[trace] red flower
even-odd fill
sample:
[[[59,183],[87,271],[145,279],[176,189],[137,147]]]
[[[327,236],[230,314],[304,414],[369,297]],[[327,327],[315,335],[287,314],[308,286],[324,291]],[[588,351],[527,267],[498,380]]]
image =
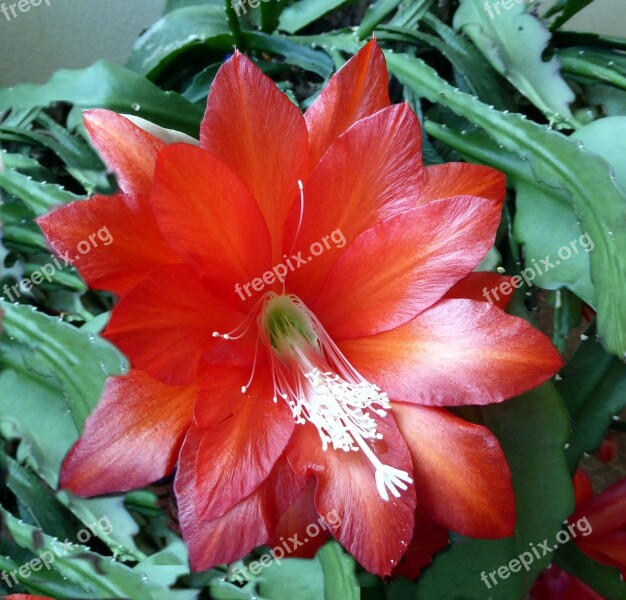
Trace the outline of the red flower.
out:
[[[330,532],[371,572],[389,575],[411,542],[416,514],[462,534],[478,537],[506,537],[514,531],[514,504],[509,470],[497,439],[485,427],[465,421],[442,407],[498,402],[543,383],[562,365],[548,339],[527,323],[484,301],[483,287],[501,282],[496,275],[471,273],[493,244],[504,195],[504,176],[489,168],[466,164],[422,166],[420,124],[408,105],[389,104],[388,78],[381,50],[372,41],[333,78],[304,116],[247,58],[238,53],[222,67],[213,85],[201,129],[200,147],[147,132],[121,115],[99,110],[86,112],[85,122],[93,141],[119,179],[122,193],[67,205],[39,221],[50,242],[59,253],[70,252],[91,233],[106,225],[115,242],[83,256],[77,266],[92,287],[111,290],[121,297],[104,334],[131,358],[131,374],[109,380],[103,397],[63,465],[62,486],[85,496],[140,487],[171,473],[177,464],[176,487],[181,524],[194,570],[238,559],[256,546],[296,535],[310,540],[290,555],[311,553],[329,532],[313,537],[306,526],[332,513],[339,516]]]
[[[593,559],[606,565],[612,566],[620,569],[622,576],[626,577],[626,478],[608,487],[592,500],[577,502],[577,510],[569,519],[570,523],[575,523],[581,520],[587,520],[590,531],[587,536],[577,536],[574,541],[580,549]]]
[[[606,565],[619,568],[622,576],[626,578],[626,478],[609,487],[597,497],[592,498],[591,483],[587,475],[579,468],[574,478],[574,487],[576,495],[576,511],[569,519],[570,524],[576,526],[575,530],[577,534],[573,539],[574,543],[591,558]],[[603,598],[582,582],[556,565],[542,573],[533,588],[531,596],[533,600],[603,600]]]

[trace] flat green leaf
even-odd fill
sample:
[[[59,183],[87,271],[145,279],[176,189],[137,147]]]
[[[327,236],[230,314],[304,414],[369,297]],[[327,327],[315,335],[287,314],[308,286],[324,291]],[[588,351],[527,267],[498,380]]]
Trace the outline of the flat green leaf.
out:
[[[293,41],[288,37],[275,34],[271,35],[260,32],[244,32],[243,37],[247,47],[253,50],[266,52],[283,56],[286,63],[297,66],[314,73],[325,79],[329,77],[333,70],[333,62],[325,52],[314,50],[307,45],[300,44]]]
[[[66,190],[60,185],[41,182],[32,179],[30,176],[24,175],[13,170],[0,171],[0,186],[4,191],[17,197],[37,216],[46,214],[56,207],[83,198],[72,193]]]
[[[592,453],[599,447],[607,432],[614,416],[620,413],[626,406],[626,365],[615,357],[605,353],[591,331],[589,337],[584,340],[573,357],[560,373],[562,379],[555,384],[565,402],[572,419],[572,432],[566,454],[572,474],[584,453]]]
[[[58,185],[50,183],[43,183],[35,180],[29,175],[22,174],[13,169],[7,170],[0,169],[0,186],[4,191],[17,197],[37,216],[46,214],[56,207],[81,198]]]
[[[83,332],[68,324],[35,311],[31,307],[14,305],[0,300],[0,307],[4,312],[3,326],[5,334],[14,342],[24,347],[24,363],[27,368],[41,377],[47,377],[60,383],[66,398],[67,407],[77,427],[82,429],[82,425],[99,399],[107,376],[123,374],[127,369],[126,359],[110,344],[88,332]]]
[[[592,238],[582,231],[576,215],[568,205],[564,203],[545,186],[516,180],[513,184],[516,190],[516,211],[513,230],[516,242],[525,246],[524,261],[525,267],[529,269],[527,276],[533,284],[545,289],[554,290],[566,287],[592,306],[596,306],[596,293],[591,279],[590,254],[594,246]]]
[[[224,0],[167,0],[166,5],[164,10],[164,14],[167,14],[176,10],[183,8],[194,6],[209,6],[224,7]]]
[[[30,465],[52,489],[56,489],[62,461],[78,436],[78,428],[72,417],[82,423],[84,411],[90,412],[99,400],[106,376],[121,373],[125,367],[125,360],[107,343],[96,339],[91,333],[81,331],[67,324],[33,311],[27,306],[19,306],[1,302],[0,307],[4,311],[3,330],[0,346],[0,390],[0,432],[6,439],[19,439],[18,459]],[[137,526],[124,507],[122,496],[80,500],[63,491],[57,493],[58,500],[87,525],[107,516],[113,526],[109,533],[105,527],[97,533],[114,553],[123,557],[144,558],[143,554],[136,549],[133,539],[137,532]]]
[[[30,551],[35,556],[45,556],[52,570],[72,584],[82,588],[81,598],[95,599],[116,598],[126,598],[132,600],[176,600],[176,594],[165,587],[150,580],[147,576],[112,559],[95,553],[75,540],[69,540],[74,546],[65,548],[41,530],[21,522],[4,509],[0,508],[0,513],[3,529],[17,545]],[[18,578],[27,589],[33,587],[41,591],[47,591],[46,578],[46,570],[41,569],[25,577],[18,573]],[[197,597],[197,592],[188,591],[187,598]]]
[[[434,2],[434,0],[402,0],[399,10],[390,21],[390,25],[395,26],[409,28],[415,28]]]
[[[360,596],[360,592],[358,582],[355,575],[355,562],[353,558],[345,553],[337,542],[331,541],[323,546],[316,555],[321,565],[324,578],[324,600],[331,600],[335,598],[340,598],[343,600],[359,600]]]
[[[0,170],[5,169],[14,169],[22,173],[25,173],[39,179],[44,179],[49,172],[38,161],[23,154],[11,153],[1,148],[0,149]]]
[[[133,113],[164,127],[181,131],[197,138],[203,113],[202,108],[191,103],[173,92],[165,92],[143,77],[123,67],[107,61],[99,61],[87,69],[81,70],[61,70],[56,72],[46,84],[20,84],[10,88],[0,89],[0,111],[29,109],[35,107],[44,107],[54,102],[69,102],[84,108],[105,108],[121,113]]]
[[[626,222],[626,198],[616,184],[614,175],[608,163],[595,153],[587,151],[582,143],[529,121],[517,114],[504,114],[489,107],[468,95],[456,91],[421,60],[405,54],[386,52],[387,62],[391,71],[400,81],[431,101],[447,107],[484,130],[504,149],[528,163],[538,181],[563,195],[563,200],[571,206],[581,224],[581,229],[589,235],[594,244],[594,249],[591,253],[591,275],[596,291],[599,333],[608,351],[626,357],[626,229],[615,225]]]
[[[612,166],[615,183],[626,196],[626,116],[616,116],[596,120],[583,127],[572,134],[571,138],[583,144],[585,148],[600,156]]]
[[[558,56],[561,62],[563,73],[593,80],[626,90],[626,57],[620,53],[602,49],[578,48],[566,48],[558,52]]]
[[[45,377],[31,376],[25,363],[27,357],[22,356],[17,349],[3,347],[1,359],[3,369],[0,373],[0,432],[5,439],[22,439],[18,452],[18,458],[33,468],[48,484],[52,488],[57,488],[60,465],[71,445],[78,437],[78,432],[67,410],[60,387],[54,380],[47,382]]]
[[[551,122],[568,124],[574,121],[568,105],[574,101],[574,94],[559,73],[558,59],[554,58],[545,62],[542,56],[550,38],[549,31],[538,18],[528,13],[524,4],[517,3],[509,9],[502,10],[500,14],[488,13],[489,7],[493,12],[493,5],[480,0],[462,0],[453,22],[455,28],[466,33],[498,72],[507,77],[511,83],[549,118]]]
[[[554,327],[554,331],[552,341],[559,352],[564,353],[566,352],[571,331],[581,324],[583,303],[577,296],[567,290],[556,290],[551,298],[555,299],[550,303],[554,308],[554,315],[553,319]]]
[[[350,2],[352,0],[300,0],[287,7],[280,16],[278,29],[290,33],[294,33],[312,23],[327,13],[341,6]]]
[[[592,2],[594,0],[558,0],[558,2],[550,9],[548,14],[553,14],[558,11],[562,12],[551,25],[551,29],[555,30]]]
[[[401,0],[375,0],[368,8],[357,30],[357,36],[361,39],[367,39],[381,22],[400,5]]]
[[[329,598],[324,591],[325,584],[323,571],[319,560],[316,558],[312,560],[298,559],[286,559],[280,562],[273,562],[261,572],[257,580],[258,595],[267,600],[282,600],[293,596],[299,600],[325,600]],[[334,596],[338,598],[342,596]]]
[[[42,529],[50,534],[62,539],[73,535],[74,529],[68,521],[70,516],[56,500],[54,491],[36,476],[34,472],[0,451],[0,471],[4,471],[3,475],[7,488],[13,492],[21,507],[20,513],[23,520]]]
[[[265,33],[272,33],[277,29],[279,22],[280,15],[287,5],[285,0],[261,0],[260,8],[260,24],[261,30]]]
[[[189,574],[188,550],[182,540],[178,539],[167,546],[158,552],[150,556],[136,565],[134,569],[147,575],[151,580],[167,587],[174,585],[177,579],[181,576]]]
[[[588,93],[589,101],[593,104],[601,105],[606,116],[626,116],[626,92],[612,87],[601,85],[594,85],[588,89]]]
[[[421,42],[435,49],[448,59],[456,71],[457,81],[461,79],[463,83],[459,83],[465,91],[479,97],[484,101],[491,103],[498,108],[504,109],[511,104],[500,84],[500,78],[471,43],[464,39],[452,29],[448,27],[437,19],[425,17],[425,21],[435,27],[439,37],[417,31],[412,31],[406,28],[382,27],[381,36],[383,40],[387,32],[397,32],[407,36],[408,40]]]
[[[119,495],[94,498],[78,498],[65,491],[59,491],[56,498],[86,525],[101,524],[95,528],[96,535],[110,548],[114,556],[122,560],[140,560],[145,559],[145,554],[137,549],[134,538],[139,533],[139,527],[125,507],[124,496]]]
[[[199,72],[195,76],[187,88],[182,95],[191,102],[196,103],[201,103],[205,104],[210,90],[210,87],[222,63],[221,62],[209,65]]]
[[[187,49],[200,45],[224,51],[231,49],[234,41],[223,6],[192,6],[176,10],[167,14],[144,33],[137,41],[127,63],[129,68],[150,78],[154,78],[170,62]]]
[[[424,23],[433,28],[447,46],[457,51],[463,58],[462,65],[454,65],[460,71],[469,85],[469,91],[488,104],[492,104],[499,109],[512,109],[515,105],[507,90],[503,81],[486,59],[473,43],[437,18],[431,13],[425,13],[424,18]]]

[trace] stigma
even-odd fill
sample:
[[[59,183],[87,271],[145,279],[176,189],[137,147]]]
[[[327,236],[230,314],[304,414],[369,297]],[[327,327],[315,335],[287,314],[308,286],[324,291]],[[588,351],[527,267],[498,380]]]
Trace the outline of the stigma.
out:
[[[390,495],[398,498],[412,480],[406,472],[382,463],[375,451],[375,442],[384,438],[379,432],[377,419],[384,418],[391,409],[388,396],[379,387],[363,378],[349,362],[328,334],[317,318],[296,295],[280,295],[270,292],[264,296],[255,311],[257,317],[258,331],[257,349],[261,345],[267,354],[273,380],[274,402],[284,401],[288,405],[297,424],[310,423],[317,429],[323,450],[327,451],[362,452],[372,465],[377,489],[382,499],[388,502]],[[233,335],[213,333],[226,339],[236,339]],[[248,383],[241,391],[246,392],[254,376],[254,371]]]

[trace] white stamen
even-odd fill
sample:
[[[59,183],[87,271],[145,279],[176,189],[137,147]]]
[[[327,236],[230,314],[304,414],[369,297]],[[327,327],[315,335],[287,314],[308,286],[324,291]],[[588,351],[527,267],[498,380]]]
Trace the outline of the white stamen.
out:
[[[377,430],[377,422],[371,413],[383,418],[391,407],[387,394],[381,391],[379,387],[365,380],[351,365],[330,337],[314,314],[295,296],[288,296],[294,307],[299,310],[311,325],[315,340],[307,339],[303,333],[295,327],[281,341],[281,348],[276,349],[271,347],[270,334],[262,324],[263,314],[260,319],[260,333],[267,348],[272,348],[268,356],[273,377],[275,396],[285,398],[297,424],[312,423],[317,429],[325,452],[331,444],[334,450],[353,451],[361,450],[374,467],[376,486],[382,499],[389,501],[389,490],[395,498],[400,496],[398,489],[407,490],[406,483],[412,483],[411,477],[405,472],[383,464],[372,450],[369,444],[384,437]]]

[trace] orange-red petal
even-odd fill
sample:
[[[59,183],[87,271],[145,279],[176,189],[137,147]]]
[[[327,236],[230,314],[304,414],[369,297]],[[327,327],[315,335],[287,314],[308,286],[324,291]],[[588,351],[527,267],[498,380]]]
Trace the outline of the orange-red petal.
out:
[[[314,473],[318,481],[315,502],[318,513],[323,516],[335,511],[337,526],[330,532],[356,559],[366,570],[384,577],[390,574],[405,551],[412,536],[414,527],[414,513],[416,504],[415,491],[412,485],[397,498],[391,495],[388,501],[383,500],[377,491],[374,468],[362,451],[346,452],[330,448],[323,452],[320,438],[314,426],[308,423],[296,428],[292,440],[287,449],[287,457],[297,473],[303,476]],[[394,421],[388,417],[383,420],[378,420],[378,431],[384,436],[376,448],[379,459],[387,465],[410,473],[412,469],[411,460],[405,443],[397,429]]]
[[[295,538],[303,544],[291,549],[289,558],[312,558],[329,537],[329,531],[332,531],[337,524],[335,520],[335,513],[328,514],[320,517],[315,506],[314,496],[315,496],[316,481],[315,477],[310,477],[303,491],[281,517],[271,539],[269,546],[279,546],[283,541]]]
[[[186,265],[174,265],[153,270],[143,281],[124,296],[114,309],[109,323],[104,335],[129,357],[134,367],[143,370],[164,383],[179,384],[190,383],[195,378],[201,356],[209,351],[224,357],[234,342],[212,337],[214,331],[231,332],[246,316],[229,308],[215,298],[203,287],[194,271]]]
[[[515,504],[510,470],[498,440],[486,427],[468,422],[443,409],[394,402],[391,409],[408,447],[413,461],[415,486],[418,502],[434,520],[449,529],[470,537],[481,538],[498,538],[513,535],[515,521]]]
[[[471,197],[444,199],[397,215],[360,234],[336,263],[311,306],[332,337],[338,339],[371,335],[402,325],[436,302],[456,283],[475,268],[493,245],[501,211],[499,204],[493,201]]]
[[[419,504],[415,512],[415,525],[412,539],[400,562],[393,572],[393,577],[403,576],[414,581],[418,577],[423,569],[431,563],[435,554],[445,548],[449,542],[449,531],[431,519]]]
[[[372,39],[333,76],[318,97],[305,113],[305,119],[308,131],[312,165],[316,164],[334,141],[338,137],[356,122],[390,105],[389,92],[389,80],[384,56],[376,41]]]
[[[159,151],[167,144],[162,139],[140,127],[124,116],[108,110],[100,109],[94,109],[83,112],[83,121],[92,143],[98,151],[110,170],[116,174],[120,189],[125,192],[149,194],[152,184],[156,158]]]
[[[541,384],[561,368],[562,360],[548,339],[523,319],[507,315],[500,309],[488,303],[462,299],[441,300],[409,322],[395,329],[372,336],[339,341],[339,346],[353,366],[365,377],[379,386],[393,399],[425,405],[448,406],[470,404],[490,404],[520,394]]]
[[[506,192],[506,177],[500,172],[490,167],[466,163],[447,163],[429,166],[424,169],[424,180],[420,189],[418,201],[420,205],[436,200],[462,195],[481,197],[503,202]]]
[[[469,299],[483,302],[487,301],[499,307],[504,310],[507,306],[513,297],[513,286],[511,285],[511,293],[504,295],[499,287],[506,283],[510,284],[514,277],[504,275],[500,275],[487,271],[481,271],[479,272],[473,272],[469,274],[453,286],[443,297],[443,299]],[[492,293],[495,289],[496,294]]]
[[[276,87],[275,83],[245,56],[236,51],[233,57],[221,67],[211,87],[200,136],[201,145],[230,167],[253,195],[266,221],[272,239],[273,265],[281,261],[282,238],[286,218],[291,205],[298,197],[297,181],[306,179],[309,169],[308,137],[304,119],[299,109]]]
[[[95,196],[87,200],[73,202],[37,219],[38,223],[51,246],[60,258],[65,256],[71,260],[91,288],[108,290],[121,296],[144,278],[152,269],[165,265],[182,263],[181,259],[164,240],[158,228],[147,196],[134,194],[120,194],[112,196]]]
[[[288,257],[292,249],[302,251],[303,259],[309,263],[290,273],[287,278],[287,286],[305,302],[317,291],[332,267],[356,236],[380,222],[414,206],[422,175],[420,126],[417,118],[408,105],[394,105],[358,122],[334,142],[304,186],[305,207],[299,235],[294,241],[300,219],[300,205],[295,206],[288,222],[284,252]],[[329,248],[312,257],[312,244],[322,245],[324,238]],[[328,241],[337,238],[338,244]]]
[[[255,548],[268,542],[276,528],[279,519],[282,514],[301,492],[307,480],[295,474],[284,457],[279,459],[266,480],[252,493],[223,515],[211,521],[203,521],[199,518],[194,500],[195,479],[197,471],[195,459],[197,455],[198,448],[203,432],[192,424],[181,451],[179,466],[176,477],[175,487],[179,510],[178,515],[183,535],[188,548],[192,571],[206,570],[218,564],[229,563],[239,559]]]
[[[264,273],[271,265],[269,234],[262,215],[254,199],[230,168],[206,151],[189,145],[177,144],[166,148],[160,153],[157,163],[152,201],[156,217],[164,236],[188,263],[196,268],[213,293],[218,293],[229,302],[241,306],[242,301],[235,289],[235,284],[243,285]]]
[[[101,400],[87,420],[81,438],[73,447],[63,463],[60,486],[80,496],[92,496],[107,493],[125,491],[147,485],[169,474],[175,465],[183,438],[192,418],[192,410],[197,391],[196,385],[182,386],[164,385],[143,372],[134,370],[125,376],[108,378]]]
[[[196,512],[203,521],[209,521],[221,516],[258,488],[268,476],[287,444],[294,428],[294,420],[290,410],[282,399],[276,403],[273,399],[273,382],[268,368],[257,369],[253,382],[244,395],[241,390],[242,382],[246,383],[249,373],[236,368],[214,367],[214,377],[219,380],[219,385],[201,391],[195,411],[196,423],[209,422],[211,427],[202,430],[196,460],[195,496]],[[222,417],[225,404],[230,406],[232,414],[220,423],[216,418]]]

